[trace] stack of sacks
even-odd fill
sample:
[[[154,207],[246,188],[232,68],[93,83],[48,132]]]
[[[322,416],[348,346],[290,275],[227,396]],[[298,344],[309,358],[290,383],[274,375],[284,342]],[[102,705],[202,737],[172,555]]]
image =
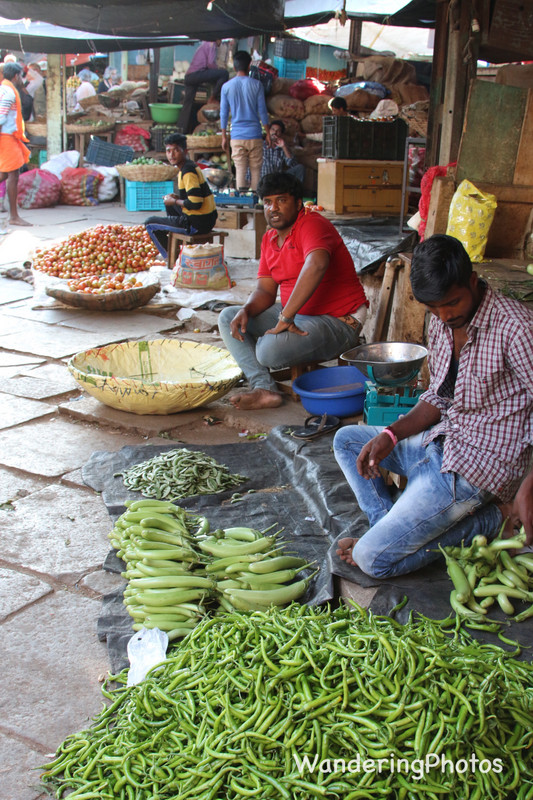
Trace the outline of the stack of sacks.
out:
[[[304,103],[288,94],[270,94],[267,98],[267,109],[274,119],[282,119],[285,124],[286,130],[286,135],[289,140],[297,133],[301,130],[299,122],[305,117],[305,108]]]

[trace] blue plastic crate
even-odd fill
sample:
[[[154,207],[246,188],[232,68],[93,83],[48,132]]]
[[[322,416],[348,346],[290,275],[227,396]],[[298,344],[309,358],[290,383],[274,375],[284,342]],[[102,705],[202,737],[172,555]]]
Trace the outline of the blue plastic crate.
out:
[[[39,167],[48,160],[47,154],[47,150],[39,150],[39,154],[38,159]]]
[[[164,211],[164,206],[163,199],[164,195],[174,192],[174,185],[173,181],[154,182],[137,182],[125,180],[126,192],[125,206],[127,211]]]
[[[279,77],[283,77],[295,80],[299,80],[305,78],[306,74],[306,60],[297,60],[282,58],[284,57],[274,56],[274,66],[278,71]]]

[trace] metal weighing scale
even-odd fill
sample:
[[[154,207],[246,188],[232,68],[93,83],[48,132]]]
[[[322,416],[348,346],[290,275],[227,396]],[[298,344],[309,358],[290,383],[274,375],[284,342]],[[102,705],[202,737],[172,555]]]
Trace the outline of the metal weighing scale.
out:
[[[214,197],[216,205],[233,206],[248,206],[253,208],[259,203],[259,198],[256,193],[240,192],[237,190],[233,190],[230,192],[215,192]]]
[[[210,167],[203,170],[203,174],[212,190],[216,205],[225,206],[255,207],[259,202],[259,198],[257,194],[251,191],[243,192],[228,188],[234,177],[231,172],[220,167]]]
[[[421,345],[395,342],[361,345],[342,354],[341,359],[358,368],[370,380],[365,383],[364,422],[369,425],[384,426],[389,425],[401,416],[406,414],[417,402],[424,389],[419,384],[418,373],[427,355],[427,349]]]

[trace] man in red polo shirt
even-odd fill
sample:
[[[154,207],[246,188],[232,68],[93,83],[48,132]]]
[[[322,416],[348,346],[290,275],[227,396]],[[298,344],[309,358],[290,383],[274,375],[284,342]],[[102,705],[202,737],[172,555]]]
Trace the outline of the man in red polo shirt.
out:
[[[303,207],[303,185],[289,173],[271,173],[262,178],[257,191],[263,200],[265,217],[270,228],[263,237],[257,286],[243,307],[229,306],[222,311],[219,318],[219,329],[225,344],[243,371],[249,383],[250,391],[234,395],[230,400],[237,408],[250,409],[280,406],[283,399],[269,371],[305,362],[329,360],[358,345],[360,331],[365,320],[368,304],[351,257],[335,227],[319,213],[309,211]],[[278,287],[281,302],[277,302]]]

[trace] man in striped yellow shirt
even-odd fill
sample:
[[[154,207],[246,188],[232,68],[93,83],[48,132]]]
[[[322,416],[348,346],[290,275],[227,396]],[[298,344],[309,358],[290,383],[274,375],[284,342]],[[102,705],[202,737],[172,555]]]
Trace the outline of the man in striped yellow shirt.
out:
[[[200,168],[187,157],[187,140],[184,134],[174,133],[164,139],[167,159],[171,165],[179,167],[178,180],[178,192],[165,195],[163,199],[167,217],[151,216],[145,222],[148,233],[165,259],[167,258],[168,231],[177,231],[190,234],[205,234],[210,232],[216,223],[217,215],[215,200]]]

